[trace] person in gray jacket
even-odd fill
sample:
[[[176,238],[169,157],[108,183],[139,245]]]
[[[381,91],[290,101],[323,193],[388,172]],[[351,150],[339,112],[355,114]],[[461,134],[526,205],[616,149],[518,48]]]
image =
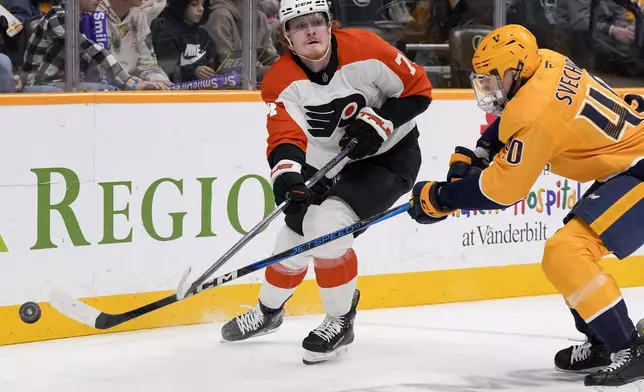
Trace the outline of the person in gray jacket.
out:
[[[207,22],[202,26],[208,33],[214,42],[217,61],[219,63],[223,62],[230,53],[242,50],[242,28],[243,14],[242,12],[243,0],[214,0],[210,8],[210,15]],[[257,28],[257,39],[258,53],[257,57],[258,65],[257,73],[258,81],[262,79],[264,75],[270,67],[279,57],[272,40],[272,33],[265,14],[258,9],[256,22]]]
[[[595,45],[594,54],[590,53],[587,42],[590,25],[591,0],[558,0],[554,13],[558,28],[567,41],[568,54],[572,56],[573,60],[580,66],[594,68],[589,61],[596,59],[600,62],[599,66],[608,59],[615,58],[616,52],[627,53],[634,42],[635,36],[634,24],[627,20],[625,9],[612,1],[600,1],[597,7],[597,21],[594,27],[596,40],[604,44]]]

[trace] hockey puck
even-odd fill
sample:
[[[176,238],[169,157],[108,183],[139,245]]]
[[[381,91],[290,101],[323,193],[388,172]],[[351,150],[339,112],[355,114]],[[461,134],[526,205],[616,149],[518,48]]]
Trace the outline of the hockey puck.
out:
[[[38,304],[34,302],[25,302],[19,309],[19,315],[22,321],[29,324],[33,324],[39,320],[41,316],[41,310]]]

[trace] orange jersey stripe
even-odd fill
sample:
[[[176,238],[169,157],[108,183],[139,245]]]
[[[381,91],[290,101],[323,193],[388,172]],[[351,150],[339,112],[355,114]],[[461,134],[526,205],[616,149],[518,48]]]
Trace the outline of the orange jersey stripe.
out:
[[[308,139],[306,135],[295,121],[291,117],[286,110],[283,103],[279,102],[273,105],[275,105],[276,114],[272,116],[269,113],[267,123],[268,133],[266,154],[267,158],[275,148],[282,144],[293,144],[305,152],[308,145]]]
[[[266,75],[263,81],[261,95],[263,100],[268,106],[269,111],[267,115],[268,144],[266,153],[267,157],[279,144],[292,144],[306,152],[308,140],[306,135],[301,128],[288,112],[283,102],[278,101],[281,94],[290,84],[298,80],[306,79],[307,77],[303,70],[298,66],[292,58],[291,54],[287,53],[280,58],[271,68]]]
[[[281,266],[277,263],[266,268],[265,275],[266,281],[272,285],[284,289],[289,289],[296,288],[303,280],[307,272],[308,268],[304,268],[301,270],[295,271],[291,271],[286,268]]]
[[[349,249],[346,254],[336,259],[315,259],[315,270],[317,283],[320,288],[329,288],[338,287],[347,283],[354,279],[357,275],[357,257],[353,249]]]

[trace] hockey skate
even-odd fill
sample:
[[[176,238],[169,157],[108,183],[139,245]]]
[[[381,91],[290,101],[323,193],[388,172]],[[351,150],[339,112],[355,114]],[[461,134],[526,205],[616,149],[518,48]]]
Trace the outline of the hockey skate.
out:
[[[278,309],[271,309],[265,306],[258,300],[258,305],[247,312],[237,316],[223,326],[221,331],[222,337],[221,341],[225,343],[244,340],[276,332],[283,322],[284,305]]]
[[[598,371],[585,376],[584,381],[584,386],[599,386],[616,387],[631,383],[644,378],[644,339],[638,338],[632,346],[626,349],[617,352],[610,355],[612,363]]]
[[[604,344],[593,344],[589,341],[582,344],[569,347],[558,352],[555,356],[554,361],[556,370],[567,373],[584,374],[591,373],[599,370],[611,364],[610,354]]]
[[[337,317],[332,317],[327,315],[322,324],[312,331],[309,334],[302,342],[302,346],[305,350],[303,358],[303,363],[309,365],[324,362],[347,351],[348,347],[354,340],[354,321],[356,314],[356,310],[360,296],[360,292],[355,289],[350,311],[345,315]]]

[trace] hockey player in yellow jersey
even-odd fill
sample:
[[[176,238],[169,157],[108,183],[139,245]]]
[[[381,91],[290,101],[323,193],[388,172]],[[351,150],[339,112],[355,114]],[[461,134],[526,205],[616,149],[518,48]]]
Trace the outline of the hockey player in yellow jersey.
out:
[[[587,343],[562,350],[554,358],[558,370],[585,373],[584,385],[618,386],[644,378],[644,350],[616,282],[599,265],[600,259],[612,253],[621,260],[644,245],[644,101],[640,96],[630,95],[623,99],[606,84],[559,53],[538,49],[534,36],[522,26],[506,25],[492,32],[481,41],[474,55],[472,81],[479,107],[500,118],[481,136],[475,151],[458,146],[451,158],[447,181],[422,181],[413,187],[411,217],[423,224],[439,222],[457,209],[494,209],[507,207],[526,197],[531,187],[546,166],[553,173],[581,182],[595,181],[565,220],[563,226],[545,244],[542,267],[547,278],[562,295],[574,316],[577,328],[589,338]]]

